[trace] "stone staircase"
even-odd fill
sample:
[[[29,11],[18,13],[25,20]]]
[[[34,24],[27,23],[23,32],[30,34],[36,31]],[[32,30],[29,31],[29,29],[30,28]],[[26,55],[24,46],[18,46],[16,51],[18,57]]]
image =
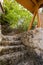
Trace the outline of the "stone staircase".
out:
[[[0,42],[0,65],[43,65],[43,54],[39,56],[39,55],[37,55],[37,53],[34,50],[35,48],[33,48],[27,45],[27,41],[29,45],[31,40],[28,39],[30,39],[33,38],[33,35],[32,34],[34,34],[31,32],[29,33],[29,32],[26,33],[26,32],[22,34],[19,34],[19,35],[14,35],[14,36],[4,36],[2,35],[2,41]],[[38,54],[39,54],[39,51],[36,49],[37,52],[38,52]],[[33,44],[33,42],[31,42],[31,46]],[[26,44],[27,46],[25,46]],[[42,51],[40,51],[42,53]],[[26,40],[28,40],[26,41]],[[35,44],[37,44],[35,43]],[[31,33],[32,33],[32,34]],[[22,41],[21,41],[22,40]],[[24,42],[25,41],[25,42]],[[33,45],[34,46],[34,45]],[[37,47],[36,47],[37,48]]]
[[[17,65],[17,64],[20,60],[24,58],[27,53],[27,51],[25,47],[20,40],[20,38],[16,36],[3,36],[2,41],[0,43],[0,65]]]

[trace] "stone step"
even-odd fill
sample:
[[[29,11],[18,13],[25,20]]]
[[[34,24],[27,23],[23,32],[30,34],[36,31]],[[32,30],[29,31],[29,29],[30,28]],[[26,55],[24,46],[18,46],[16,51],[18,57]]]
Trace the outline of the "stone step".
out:
[[[9,46],[12,45],[10,46],[17,45],[22,45],[22,42],[20,40],[14,41],[4,41],[4,40],[0,42],[0,46]]]
[[[7,36],[2,35],[2,40],[9,41],[20,40],[20,36],[16,35],[12,36],[5,35]]]
[[[22,51],[26,50],[24,45],[16,45],[14,46],[0,46],[0,56],[4,54],[7,54],[19,51]]]
[[[20,60],[21,60],[26,56],[27,52],[28,51],[24,51],[22,52],[15,52],[13,53],[0,56],[0,65],[17,65]]]

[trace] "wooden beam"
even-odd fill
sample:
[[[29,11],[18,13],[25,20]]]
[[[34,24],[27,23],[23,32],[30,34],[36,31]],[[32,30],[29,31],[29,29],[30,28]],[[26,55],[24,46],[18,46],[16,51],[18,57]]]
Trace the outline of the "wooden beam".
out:
[[[31,29],[34,21],[35,17],[37,13],[35,10],[34,15],[29,26],[28,31]]]
[[[38,4],[37,7],[35,6],[35,10],[37,8],[37,21],[38,19],[37,27],[41,27],[41,22],[39,18],[39,15],[38,10],[41,4],[42,5],[43,4],[43,0],[41,0],[36,4]]]
[[[39,6],[43,4],[43,0],[41,0],[38,2],[39,7],[41,7]]]
[[[39,13],[37,11],[37,21],[38,19],[37,27],[41,27],[41,21],[39,19]]]
[[[29,10],[31,10],[29,11],[33,13],[34,9],[33,6],[34,8],[34,4],[30,1],[32,0],[16,0],[16,1]]]
[[[36,4],[32,1],[34,0],[29,0],[33,3],[34,7]]]
[[[35,5],[37,5],[37,1],[35,0],[31,0],[33,1]]]

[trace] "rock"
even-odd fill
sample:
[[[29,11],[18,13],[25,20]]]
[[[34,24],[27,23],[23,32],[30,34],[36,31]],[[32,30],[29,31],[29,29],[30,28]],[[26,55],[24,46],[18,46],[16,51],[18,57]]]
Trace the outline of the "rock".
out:
[[[6,21],[2,21],[1,24],[1,30],[3,35],[6,35],[12,31],[12,28],[11,28],[9,23]],[[3,17],[2,18],[3,20]],[[7,25],[6,26],[6,24],[7,24]]]
[[[16,65],[23,57],[24,59],[24,57],[26,54],[26,52],[16,52],[14,53],[8,54],[1,56],[0,57],[0,65]]]
[[[25,46],[21,45],[17,45],[13,46],[0,46],[0,55],[8,54],[11,53],[19,51],[21,51],[25,50]]]
[[[21,40],[25,46],[26,46],[30,49],[34,49],[32,50],[35,51],[37,54],[38,55],[42,57],[43,60],[43,29],[39,29],[41,28],[37,29],[34,31],[24,32],[21,36]]]
[[[40,46],[43,46],[42,42],[43,44],[43,36],[42,38],[43,34],[43,29],[35,29],[37,30],[33,31],[26,32],[12,36],[6,36],[2,35],[3,38],[1,43],[0,44],[0,65],[43,65],[43,47]],[[40,41],[40,42],[39,43],[39,41]]]

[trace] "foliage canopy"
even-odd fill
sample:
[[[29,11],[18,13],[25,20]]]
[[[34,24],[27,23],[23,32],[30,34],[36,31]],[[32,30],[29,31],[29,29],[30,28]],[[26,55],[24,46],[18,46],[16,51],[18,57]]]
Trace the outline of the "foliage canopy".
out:
[[[16,26],[16,28],[21,27],[26,31],[27,30],[31,20],[32,16],[33,16],[29,11],[19,4],[14,0],[4,0],[3,7],[5,10],[5,14],[2,14],[1,17],[1,19],[2,17],[1,22],[8,22],[9,23],[11,27],[15,28]],[[34,25],[36,24],[35,22]],[[36,20],[35,19],[35,21],[36,21]]]

